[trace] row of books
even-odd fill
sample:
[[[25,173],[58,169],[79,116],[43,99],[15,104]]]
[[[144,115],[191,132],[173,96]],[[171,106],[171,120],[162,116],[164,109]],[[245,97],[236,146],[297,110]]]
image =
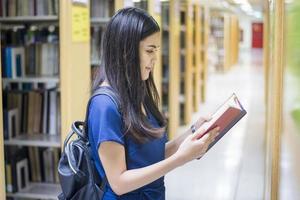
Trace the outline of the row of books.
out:
[[[57,167],[60,155],[59,149],[50,148],[44,147],[39,148],[37,147],[22,147],[10,146],[5,148],[5,165],[6,191],[12,193],[17,192],[27,187],[30,182],[38,182],[59,183],[59,180],[57,171]]]
[[[2,60],[2,67],[3,71],[2,77],[11,78],[23,77],[28,76],[54,76],[59,74],[59,64],[58,57],[59,59],[59,54],[58,50],[59,48],[57,43],[37,43],[26,46],[22,46],[14,47],[10,46],[8,47],[2,48],[1,52]]]
[[[216,51],[212,52],[214,53],[214,58],[216,58],[216,60],[214,62],[214,66],[215,70],[220,71],[222,71],[224,67],[224,55],[217,53],[220,51],[224,51],[224,17],[217,11],[212,10],[211,13],[210,22],[211,20],[210,26],[211,38],[214,45],[216,45]]]
[[[99,67],[100,61],[99,63],[101,56],[101,43],[103,36],[104,32],[104,28],[102,27],[96,26],[91,28],[91,62],[92,60],[93,65],[98,65]],[[97,63],[93,63],[93,62],[97,61],[95,62]]]
[[[5,17],[27,16],[40,16],[57,15],[58,13],[58,8],[59,4],[58,0],[0,0],[0,16]]]
[[[148,1],[146,0],[142,0],[134,2],[134,7],[138,7],[139,8],[147,11],[148,9]]]
[[[42,91],[33,91],[23,92],[25,91],[17,92],[3,92],[4,118],[4,138],[9,139],[13,138],[21,134],[46,134],[55,135],[59,133],[61,124],[60,119],[60,102],[59,98],[60,96],[58,92],[54,90],[46,90]]]
[[[1,45],[2,47],[9,46],[26,46],[31,44],[40,43],[58,43],[59,28],[57,26],[53,25],[41,26],[43,25],[37,26],[19,26],[15,25],[17,26],[10,26],[2,30],[1,31]]]
[[[212,15],[211,20],[210,22],[212,26],[220,28],[223,28],[224,26],[224,18],[222,16],[216,15]]]
[[[161,2],[162,8],[161,6],[162,12],[162,24],[166,26],[170,25],[169,24],[169,20],[170,22],[169,17],[169,2],[163,1],[165,2]]]
[[[114,0],[92,0],[90,1],[91,11],[91,17],[93,17],[98,18],[96,17],[103,18],[107,18],[112,16],[114,12]]]

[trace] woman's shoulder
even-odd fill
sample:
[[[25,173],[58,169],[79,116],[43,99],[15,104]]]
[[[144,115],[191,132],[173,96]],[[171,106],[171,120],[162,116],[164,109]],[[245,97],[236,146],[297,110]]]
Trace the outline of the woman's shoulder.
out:
[[[111,98],[114,98],[110,96],[105,94],[100,94],[96,96],[94,96],[91,100],[91,101],[90,105],[89,110],[93,110],[104,111],[116,112],[118,111],[118,107],[113,99]]]

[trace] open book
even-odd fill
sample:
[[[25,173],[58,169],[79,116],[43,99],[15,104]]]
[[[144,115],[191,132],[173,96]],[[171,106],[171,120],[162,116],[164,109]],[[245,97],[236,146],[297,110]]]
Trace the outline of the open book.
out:
[[[224,136],[241,118],[246,115],[247,111],[243,108],[236,95],[233,93],[231,97],[225,101],[225,103],[219,107],[216,111],[212,116],[210,121],[204,123],[200,128],[206,130],[204,134],[201,137],[216,127],[220,127],[219,134],[213,142],[209,145],[208,150]]]

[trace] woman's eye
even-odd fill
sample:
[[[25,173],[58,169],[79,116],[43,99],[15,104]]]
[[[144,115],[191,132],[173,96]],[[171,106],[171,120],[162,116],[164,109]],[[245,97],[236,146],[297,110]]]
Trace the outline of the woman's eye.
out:
[[[153,53],[155,51],[152,50],[148,50],[145,52],[149,53]]]

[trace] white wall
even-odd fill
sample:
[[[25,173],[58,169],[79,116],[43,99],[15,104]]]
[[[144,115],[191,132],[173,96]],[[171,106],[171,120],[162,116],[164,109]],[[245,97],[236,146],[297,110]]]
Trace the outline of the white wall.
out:
[[[251,49],[252,45],[252,23],[255,22],[262,22],[262,20],[259,20],[251,18],[245,15],[240,15],[239,18],[239,25],[241,30],[242,28],[243,32],[243,42],[240,42],[240,49],[242,50],[246,50]]]
[[[244,41],[240,42],[240,49],[243,50],[251,49],[252,43],[252,27],[251,29],[252,22],[251,18],[247,16],[239,16],[239,25],[241,30],[242,28],[243,32],[243,40]]]

